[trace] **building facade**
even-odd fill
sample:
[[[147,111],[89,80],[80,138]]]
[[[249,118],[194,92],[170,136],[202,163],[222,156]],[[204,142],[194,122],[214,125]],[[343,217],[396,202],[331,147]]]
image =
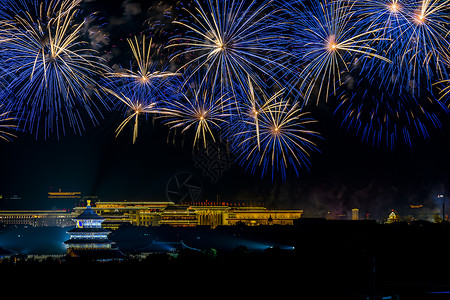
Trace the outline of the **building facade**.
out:
[[[229,210],[227,218],[227,225],[231,225],[244,224],[249,226],[266,225],[293,225],[294,220],[301,218],[303,211],[301,210],[270,210],[263,207],[241,207],[237,208],[233,208]]]
[[[97,202],[95,207],[91,207],[96,213],[105,219],[103,226],[110,229],[116,229],[123,224],[130,224],[136,226],[157,226],[164,225],[190,227],[199,225],[212,227],[241,224],[252,226],[263,225],[292,225],[295,219],[301,218],[303,211],[292,209],[268,209],[264,207],[234,207],[226,205],[213,204],[205,205],[195,205],[175,204],[172,202],[132,202],[122,201],[120,202]],[[77,207],[74,211],[79,212],[84,208]]]
[[[91,210],[103,218],[102,227],[113,230],[124,224],[136,226],[157,226],[164,225],[188,227],[200,225],[213,228],[220,226],[243,224],[250,226],[265,225],[292,225],[295,219],[301,218],[303,211],[292,209],[268,209],[264,207],[235,207],[221,204],[195,205],[175,204],[171,202],[129,202],[125,201],[115,202],[104,202],[98,201],[95,206],[89,206]],[[75,225],[73,219],[85,211],[87,207],[75,207],[74,212],[51,210],[6,210],[0,211],[0,224],[10,225],[49,226],[57,226],[62,227]]]

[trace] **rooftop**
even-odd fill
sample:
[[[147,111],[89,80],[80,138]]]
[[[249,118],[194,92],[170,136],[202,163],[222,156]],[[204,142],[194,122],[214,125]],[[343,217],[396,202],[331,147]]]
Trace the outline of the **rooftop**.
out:
[[[88,203],[88,206],[86,208],[83,213],[82,213],[73,219],[75,220],[104,220],[104,218],[100,216],[92,210],[91,206]]]

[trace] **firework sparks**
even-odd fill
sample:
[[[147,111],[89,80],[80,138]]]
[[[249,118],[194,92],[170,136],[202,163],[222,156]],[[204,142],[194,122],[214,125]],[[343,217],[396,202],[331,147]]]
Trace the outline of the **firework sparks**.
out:
[[[135,143],[138,135],[139,117],[158,113],[158,103],[160,99],[166,98],[171,86],[170,77],[178,76],[178,73],[169,72],[164,69],[158,70],[159,64],[154,61],[154,54],[152,51],[152,40],[147,44],[143,35],[141,43],[137,37],[127,40],[132,51],[134,60],[130,63],[130,69],[122,69],[121,72],[115,72],[108,75],[108,80],[105,85],[105,91],[119,100],[119,104],[125,104],[126,113],[127,117],[123,121],[116,130],[116,137],[119,135],[130,121],[134,120],[133,135],[133,143]],[[137,70],[133,70],[133,62],[137,65]]]
[[[12,112],[6,111],[2,111],[4,105],[0,105],[0,139],[1,139],[8,142],[17,137],[16,135],[12,134],[9,130],[13,129],[17,131],[17,125],[11,124],[11,122],[13,122],[17,121],[16,118],[10,116]]]
[[[340,116],[342,120],[341,126],[353,131],[364,142],[369,143],[375,147],[385,146],[392,150],[394,149],[399,141],[408,147],[412,147],[414,139],[418,137],[424,138],[428,138],[430,128],[441,128],[442,124],[438,115],[444,115],[449,112],[442,103],[438,101],[430,94],[427,99],[417,99],[408,93],[403,93],[399,90],[392,90],[381,81],[374,80],[369,84],[367,78],[362,77],[357,79],[354,85],[359,87],[354,90],[344,90],[338,98],[339,104],[335,111],[335,116]]]

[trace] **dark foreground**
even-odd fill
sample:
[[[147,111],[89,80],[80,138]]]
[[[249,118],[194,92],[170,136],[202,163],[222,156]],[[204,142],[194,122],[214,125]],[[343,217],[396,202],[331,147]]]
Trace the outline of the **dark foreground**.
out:
[[[115,241],[127,258],[119,262],[94,262],[49,258],[41,262],[30,259],[5,259],[0,265],[0,273],[5,287],[7,282],[25,286],[32,284],[56,292],[66,292],[87,285],[100,287],[91,291],[105,298],[119,291],[131,293],[156,293],[145,297],[150,298],[161,292],[169,299],[180,297],[225,298],[283,298],[292,297],[298,299],[374,299],[383,299],[450,299],[450,253],[449,248],[450,224],[434,224],[426,223],[382,225],[371,222],[345,222],[310,220],[304,220],[294,226],[235,227],[178,229],[172,228],[123,228],[111,234],[110,238]],[[181,241],[190,247],[166,253],[144,254],[152,249],[145,246],[154,241]]]

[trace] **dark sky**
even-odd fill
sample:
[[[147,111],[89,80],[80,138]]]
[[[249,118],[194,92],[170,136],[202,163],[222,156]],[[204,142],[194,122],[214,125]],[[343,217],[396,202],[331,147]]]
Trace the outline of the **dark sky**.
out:
[[[369,212],[376,218],[386,217],[391,209],[402,210],[410,204],[424,203],[431,209],[438,209],[437,194],[446,193],[449,185],[450,149],[448,123],[443,119],[444,126],[443,130],[430,130],[431,137],[426,140],[417,139],[413,149],[401,148],[391,151],[382,148],[378,149],[362,143],[358,139],[339,127],[339,121],[332,117],[330,110],[333,104],[329,103],[313,109],[314,117],[320,121],[318,128],[325,140],[319,142],[320,153],[314,153],[311,159],[311,172],[303,171],[299,178],[290,175],[285,183],[278,179],[271,182],[270,178],[260,179],[258,174],[252,175],[236,164],[215,183],[211,183],[194,165],[191,147],[168,141],[168,129],[157,122],[142,121],[137,142],[133,146],[130,128],[116,139],[114,131],[124,116],[113,112],[106,113],[99,126],[88,126],[82,136],[75,136],[69,133],[59,139],[38,140],[26,133],[19,133],[19,138],[10,143],[0,142],[0,194],[6,195],[19,194],[28,208],[48,208],[47,191],[61,188],[66,191],[80,191],[85,195],[98,195],[104,201],[130,200],[164,201],[166,184],[173,175],[181,171],[193,172],[201,179],[205,191],[204,197],[211,201],[219,196],[222,201],[262,203],[270,207],[304,208],[306,216],[324,216],[327,211],[338,212],[356,207]],[[146,9],[153,6],[147,2],[125,1],[122,6],[119,1],[114,2],[99,0],[84,4],[86,9],[97,9],[103,23],[102,32],[110,35],[103,45],[101,35],[90,38],[98,40],[100,53],[109,53],[129,35],[140,34],[145,27],[144,21],[153,15]],[[109,57],[112,64],[127,56],[127,51],[116,51]]]

